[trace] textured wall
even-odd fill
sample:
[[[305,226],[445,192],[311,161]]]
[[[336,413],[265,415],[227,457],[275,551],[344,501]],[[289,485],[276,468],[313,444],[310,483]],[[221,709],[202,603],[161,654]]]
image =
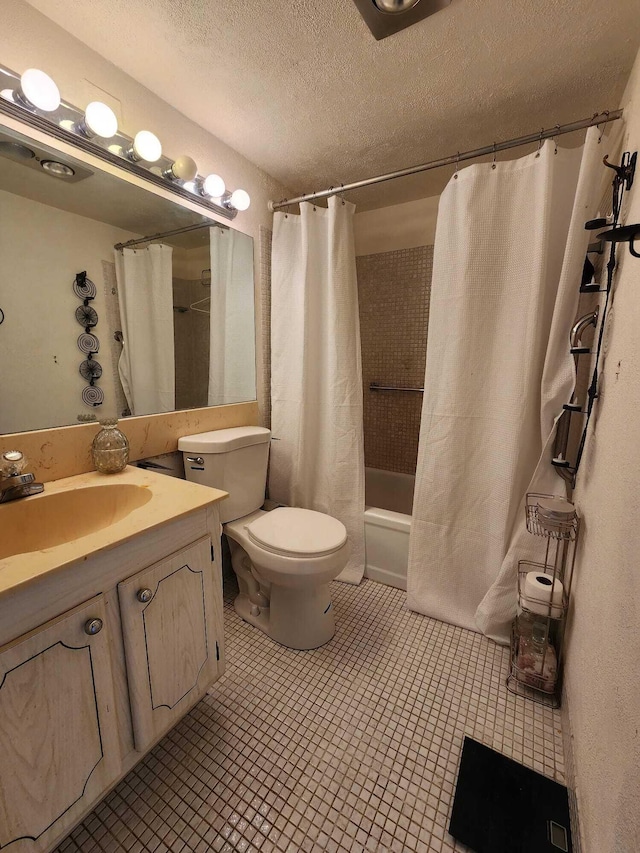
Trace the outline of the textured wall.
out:
[[[439,195],[401,204],[391,205],[373,210],[367,210],[354,214],[354,225],[355,249],[357,256],[387,252],[395,250],[421,247],[434,244]]]
[[[620,252],[610,338],[604,368],[604,380],[574,497],[584,518],[583,535],[575,571],[573,613],[566,672],[566,694],[572,732],[576,787],[583,835],[583,853],[629,853],[640,849],[640,692],[638,688],[638,667],[640,659],[640,539],[638,485],[640,478],[640,338],[637,327],[640,316],[640,260],[632,258],[625,247]],[[640,54],[623,102],[627,132],[624,149],[634,151],[640,147]],[[640,222],[640,183],[637,179],[625,206],[625,223]]]
[[[362,348],[364,399],[365,464],[370,467],[415,474],[422,399],[422,394],[410,392],[369,391],[370,383],[422,387],[424,380],[430,287],[433,257],[433,246],[423,246],[357,257],[357,269]]]

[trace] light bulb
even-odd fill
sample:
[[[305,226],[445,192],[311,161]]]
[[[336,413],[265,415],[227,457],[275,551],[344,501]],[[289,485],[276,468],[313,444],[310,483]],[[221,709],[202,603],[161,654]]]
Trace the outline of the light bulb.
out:
[[[58,88],[54,81],[44,72],[38,69],[31,68],[26,70],[21,76],[20,83],[20,88],[17,94],[18,100],[27,106],[31,106],[45,112],[52,112],[58,109],[61,100]]]
[[[172,180],[192,181],[196,177],[197,171],[197,164],[189,155],[182,155],[173,162],[170,168],[163,172],[163,176]]]
[[[82,129],[85,134],[89,136],[98,136],[106,139],[110,138],[116,134],[118,129],[118,123],[117,118],[112,109],[102,102],[94,101],[89,103],[86,109]]]
[[[149,131],[143,130],[138,132],[134,138],[133,143],[127,154],[133,161],[143,160],[147,162],[155,162],[160,159],[162,152],[162,147],[159,139]]]
[[[219,198],[224,195],[226,188],[224,180],[218,174],[209,174],[204,180],[202,187],[202,194],[215,198]]]
[[[248,193],[242,189],[238,189],[233,192],[229,200],[232,206],[239,211],[244,211],[248,209],[250,205],[250,197]]]

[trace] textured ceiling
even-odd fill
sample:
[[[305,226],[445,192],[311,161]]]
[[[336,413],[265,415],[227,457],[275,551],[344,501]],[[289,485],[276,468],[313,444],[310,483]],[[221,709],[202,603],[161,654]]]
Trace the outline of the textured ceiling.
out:
[[[407,166],[616,107],[640,41],[638,0],[456,0],[445,10],[381,42],[375,41],[351,0],[136,0],[30,0],[30,4],[295,191],[310,191]],[[361,210],[439,193],[452,172],[447,168],[365,190],[353,195]]]

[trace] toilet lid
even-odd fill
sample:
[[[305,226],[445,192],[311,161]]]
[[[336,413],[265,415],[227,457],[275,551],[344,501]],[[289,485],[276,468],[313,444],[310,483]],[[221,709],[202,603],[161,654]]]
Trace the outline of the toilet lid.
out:
[[[246,527],[250,540],[259,546],[273,552],[288,556],[311,557],[319,557],[336,551],[344,545],[347,539],[347,533],[343,524],[335,518],[320,512],[297,508],[282,507],[266,513]]]

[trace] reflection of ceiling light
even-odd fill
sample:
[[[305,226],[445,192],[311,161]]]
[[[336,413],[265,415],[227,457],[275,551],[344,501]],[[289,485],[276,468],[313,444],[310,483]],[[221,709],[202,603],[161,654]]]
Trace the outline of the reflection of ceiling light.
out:
[[[147,162],[156,162],[162,155],[162,146],[159,138],[149,131],[141,130],[135,136],[131,147],[127,152],[127,156],[134,161],[143,160]]]
[[[75,170],[66,164],[57,161],[49,160],[43,160],[41,163],[41,167],[50,174],[56,177],[63,178],[73,177],[75,174]]]
[[[172,164],[169,168],[162,173],[163,176],[171,180],[191,181],[197,176],[197,164],[189,155],[180,155]]]
[[[25,70],[20,79],[20,87],[16,94],[18,100],[28,107],[34,107],[42,111],[49,112],[57,110],[60,105],[60,95],[57,85],[45,72],[34,68]]]
[[[404,12],[413,7],[416,6],[419,0],[374,0],[375,5],[383,12],[394,14]]]
[[[208,174],[202,183],[201,188],[201,194],[215,198],[219,198],[223,196],[226,190],[224,179],[216,174]]]
[[[86,136],[92,137],[96,136],[107,139],[115,135],[118,129],[118,123],[117,118],[112,109],[102,102],[96,101],[89,103],[85,111],[84,120],[80,123],[79,130]]]
[[[5,155],[18,160],[30,160],[35,157],[35,153],[28,147],[17,142],[8,141],[0,141],[0,155]]]

